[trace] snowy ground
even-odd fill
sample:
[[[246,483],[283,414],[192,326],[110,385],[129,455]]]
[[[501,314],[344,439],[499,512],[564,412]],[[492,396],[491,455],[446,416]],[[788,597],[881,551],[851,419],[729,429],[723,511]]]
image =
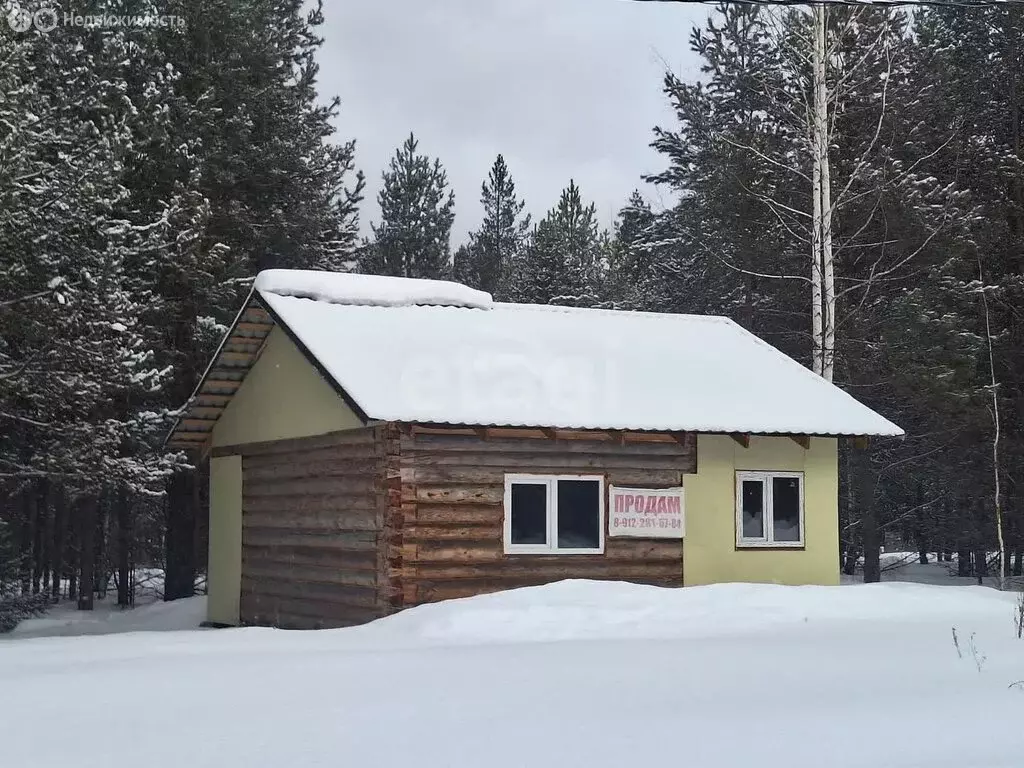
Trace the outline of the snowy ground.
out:
[[[724,585],[673,590],[622,584],[574,581],[423,607],[355,629],[305,633],[255,629],[0,641],[0,715],[3,764],[40,768],[144,765],[151,768],[359,766],[504,768],[566,766],[594,768],[675,764],[705,768],[749,766],[1018,768],[1024,758],[1024,692],[1008,685],[1024,678],[1024,642],[1013,636],[1014,596],[979,587],[939,587],[897,583],[833,588]],[[60,722],[60,738],[51,738],[51,722]],[[951,641],[954,626],[959,636],[960,656]]]
[[[975,577],[957,577],[957,565],[955,552],[951,562],[938,562],[934,553],[929,553],[929,563],[921,565],[918,552],[885,552],[880,555],[881,577],[883,581],[896,581],[947,586],[968,586],[978,584]],[[1008,577],[1007,589],[1024,589],[1024,577]],[[862,583],[863,575],[859,565],[857,572],[853,577],[843,576],[843,582],[847,584]],[[992,587],[998,587],[998,576],[986,576],[983,583]],[[995,561],[996,553],[989,553],[991,560]]]
[[[112,596],[102,601],[97,601],[95,611],[78,611],[70,601],[51,608],[43,617],[24,620],[8,634],[0,634],[0,645],[6,640],[27,638],[113,634],[143,631],[172,631],[197,628],[205,620],[206,608],[206,597],[199,597],[167,603],[161,601],[151,602],[127,611],[120,609]]]

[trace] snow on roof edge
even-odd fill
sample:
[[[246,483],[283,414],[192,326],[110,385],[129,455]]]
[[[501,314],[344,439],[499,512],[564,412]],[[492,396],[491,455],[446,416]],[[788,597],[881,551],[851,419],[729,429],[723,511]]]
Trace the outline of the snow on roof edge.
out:
[[[305,270],[271,269],[259,272],[254,283],[254,291],[288,297],[303,298],[332,304],[392,307],[423,305],[457,307],[490,311],[494,303],[491,294],[451,281],[419,279],[348,273]]]
[[[784,353],[779,349],[730,318],[722,316],[722,319],[733,325],[740,332],[750,337],[757,343],[768,348],[784,361],[786,365],[794,366],[804,373],[826,383],[840,392],[844,396],[861,408],[871,411],[876,416],[889,425],[894,430],[890,433],[878,433],[879,436],[886,436],[903,437],[907,432],[887,418],[868,406],[834,383],[825,379],[821,376]],[[874,434],[863,436],[873,436]]]

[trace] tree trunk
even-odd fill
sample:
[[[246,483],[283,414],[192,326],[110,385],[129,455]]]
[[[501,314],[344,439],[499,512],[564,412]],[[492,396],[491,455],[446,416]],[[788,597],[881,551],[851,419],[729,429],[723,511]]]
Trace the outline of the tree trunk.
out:
[[[31,486],[26,486],[21,493],[21,513],[19,537],[19,555],[18,568],[21,594],[29,594],[32,590],[32,569],[33,561],[32,554],[34,538],[33,525],[35,518],[36,497]]]
[[[80,585],[78,603],[78,610],[93,610],[94,606],[95,576],[96,535],[98,511],[98,500],[95,495],[90,494],[83,498],[78,512],[80,519]]]
[[[118,488],[116,509],[118,533],[117,565],[118,569],[118,605],[125,609],[133,602],[130,582],[131,560],[131,546],[132,538],[130,500],[126,486],[122,485]]]
[[[830,150],[831,140],[828,116],[828,99],[826,49],[827,11],[824,3],[820,3],[811,9],[815,16],[815,35],[814,64],[816,68],[815,85],[815,111],[817,130],[821,133],[818,145],[820,156],[821,233],[822,293],[822,377],[831,382],[834,378],[836,314],[836,304],[833,249],[831,184],[830,169]]]
[[[42,538],[40,550],[40,561],[38,565],[41,572],[42,592],[49,596],[52,572],[51,565],[53,557],[54,525],[54,517],[51,511],[52,503],[51,485],[47,479],[41,479],[38,485],[38,502],[44,524],[41,529]]]
[[[196,575],[195,548],[196,508],[196,473],[191,470],[174,473],[168,482],[167,493],[166,553],[164,599],[168,601],[193,596]]]
[[[974,563],[974,574],[979,585],[983,584],[983,579],[988,575],[987,558],[987,554],[985,548],[980,548],[975,550],[973,557]]]
[[[62,595],[62,583],[64,575],[64,565],[65,533],[68,528],[67,509],[67,496],[63,486],[58,485],[54,490],[53,497],[53,540],[51,552],[51,596],[55,601],[60,599]]]
[[[843,566],[843,573],[848,576],[853,576],[855,573],[856,567],[858,560],[858,552],[854,549],[849,549],[846,553]]]
[[[1020,549],[1017,549],[1014,554],[1013,563],[1012,575],[1018,577],[1024,575],[1024,550]]]
[[[108,585],[108,577],[110,572],[108,567],[107,538],[106,534],[108,513],[110,502],[110,491],[105,487],[99,496],[97,505],[95,531],[94,584],[96,593],[101,600],[105,598]]]
[[[47,515],[47,481],[42,478],[33,483],[29,492],[35,495],[34,504],[32,559],[32,584],[31,588],[32,594],[39,594],[42,587],[44,570],[45,522]]]
[[[812,370],[817,374],[821,375],[823,371],[823,320],[821,242],[821,171],[819,143],[821,139],[816,120],[811,120],[813,165],[812,170],[812,225],[811,240],[812,338]],[[815,81],[819,73],[815,67]]]
[[[971,561],[971,550],[961,545],[957,552],[958,556],[957,573],[958,577],[967,577],[971,576],[973,571]]]
[[[857,454],[856,467],[856,477],[858,502],[861,518],[862,537],[864,552],[864,570],[863,579],[865,583],[872,583],[881,581],[880,555],[881,533],[875,500],[875,479],[870,460],[870,447],[855,449]]]

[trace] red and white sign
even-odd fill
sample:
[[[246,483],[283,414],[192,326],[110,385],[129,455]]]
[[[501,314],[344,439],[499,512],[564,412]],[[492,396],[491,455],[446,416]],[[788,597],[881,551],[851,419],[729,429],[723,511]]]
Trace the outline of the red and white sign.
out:
[[[611,486],[609,490],[610,515],[608,536],[617,537],[664,538],[683,538],[685,530],[684,500],[683,487],[659,489],[628,488]]]

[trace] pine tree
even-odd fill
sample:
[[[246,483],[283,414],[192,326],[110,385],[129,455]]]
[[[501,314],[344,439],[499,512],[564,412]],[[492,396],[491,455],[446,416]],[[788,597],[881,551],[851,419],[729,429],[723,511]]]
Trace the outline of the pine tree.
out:
[[[152,494],[176,461],[153,448],[163,421],[149,405],[158,401],[170,369],[157,363],[156,335],[144,325],[144,309],[154,298],[145,269],[165,256],[168,239],[160,228],[161,215],[137,210],[125,182],[140,138],[146,136],[168,86],[163,65],[148,74],[138,69],[139,48],[127,32],[60,27],[45,34],[33,30],[3,39],[5,113],[0,178],[0,238],[6,257],[0,275],[0,417],[9,425],[0,444],[0,474],[20,480],[22,589],[37,591],[44,573],[49,577],[51,564],[43,560],[51,480],[74,499],[83,519],[75,527],[83,536],[94,531],[97,500],[107,487],[120,484]],[[94,549],[81,539],[81,607],[92,607]]]
[[[693,29],[689,47],[703,59],[701,82],[687,83],[669,73],[663,84],[679,123],[675,129],[656,127],[653,146],[667,159],[669,168],[647,179],[670,187],[680,196],[675,212],[660,215],[657,260],[650,268],[661,274],[677,274],[680,266],[700,276],[703,288],[694,295],[693,285],[686,292],[685,309],[730,315],[746,327],[765,336],[796,359],[810,359],[806,341],[802,275],[807,274],[807,221],[791,211],[809,210],[809,155],[804,150],[804,127],[791,107],[798,86],[793,82],[794,64],[785,58],[787,47],[779,32],[780,12],[756,5],[722,4],[703,29]],[[801,276],[795,279],[775,279],[773,275]],[[785,158],[780,169],[777,158]]]
[[[1024,509],[1022,503],[1024,441],[1020,438],[1024,397],[1024,324],[1014,308],[1024,303],[1024,171],[1019,87],[1024,71],[1019,51],[1024,15],[1017,7],[980,9],[978,14],[959,14],[932,8],[916,16],[914,74],[921,82],[920,96],[907,107],[908,116],[921,126],[911,144],[917,188],[949,190],[943,213],[949,224],[931,250],[927,279],[893,303],[908,319],[899,336],[890,339],[907,388],[914,391],[921,433],[936,435],[936,461],[928,467],[927,484],[934,494],[955,500],[932,533],[961,552],[962,574],[971,572],[971,553],[992,549],[995,542],[995,475],[1004,491],[1005,542],[1016,554],[1024,550]],[[994,415],[1002,417],[997,444]]]
[[[336,98],[323,105],[316,92],[322,4],[305,11],[302,0],[268,3],[261,0],[212,0],[199,4],[176,1],[166,10],[185,19],[184,29],[154,29],[155,49],[175,78],[173,96],[164,106],[169,118],[138,156],[130,188],[141,210],[157,211],[174,237],[170,250],[180,260],[156,265],[153,291],[161,303],[166,333],[159,360],[174,367],[165,403],[179,408],[192,392],[218,340],[217,329],[230,320],[255,272],[271,267],[349,269],[355,257],[358,205],[364,184],[360,173],[353,176],[354,142],[333,142],[339,103]],[[180,472],[168,485],[168,598],[192,594],[195,569],[196,476]]]
[[[522,215],[526,203],[516,197],[515,186],[503,157],[499,154],[482,186],[481,201],[484,211],[484,218],[478,230],[469,236],[469,243],[455,254],[455,274],[458,279],[472,286],[493,294],[498,290],[506,270],[521,250],[529,232],[530,214]]]
[[[381,213],[381,222],[372,226],[374,237],[373,245],[360,261],[362,271],[395,276],[419,278],[447,278],[451,275],[450,238],[454,215],[454,193],[448,190],[447,176],[439,160],[417,153],[418,141],[411,133],[391,160],[388,171],[383,174],[383,187],[378,196]]]
[[[332,142],[337,100],[322,106],[316,92],[319,6],[307,13],[299,0],[271,4],[257,0],[212,0],[203,4],[130,0],[117,8],[88,4],[78,12],[170,13],[185,19],[185,26],[91,29],[62,26],[44,35],[35,30],[2,36],[0,83],[0,241],[5,251],[0,280],[0,474],[20,483],[11,491],[25,500],[22,530],[39,530],[46,516],[57,530],[63,498],[80,515],[104,515],[119,487],[131,504],[158,513],[156,505],[140,503],[183,458],[159,450],[171,411],[185,402],[255,270],[272,266],[345,268],[354,256],[362,178],[352,172],[354,145]],[[194,475],[181,471],[173,477],[169,508],[167,597],[192,594],[196,565]]]
[[[479,287],[479,274],[476,269],[476,259],[471,243],[463,243],[454,251],[452,262],[452,280],[473,287]]]
[[[576,306],[594,306],[601,302],[607,268],[607,238],[599,231],[594,204],[584,205],[579,189],[573,180],[562,193],[559,202],[535,228],[528,244],[509,270],[502,295],[519,302]]]
[[[638,190],[634,190],[624,207],[619,211],[609,253],[609,295],[617,304],[627,308],[637,307],[645,290],[644,285],[650,276],[650,249],[645,247],[646,239],[653,233],[656,217],[649,205]]]

